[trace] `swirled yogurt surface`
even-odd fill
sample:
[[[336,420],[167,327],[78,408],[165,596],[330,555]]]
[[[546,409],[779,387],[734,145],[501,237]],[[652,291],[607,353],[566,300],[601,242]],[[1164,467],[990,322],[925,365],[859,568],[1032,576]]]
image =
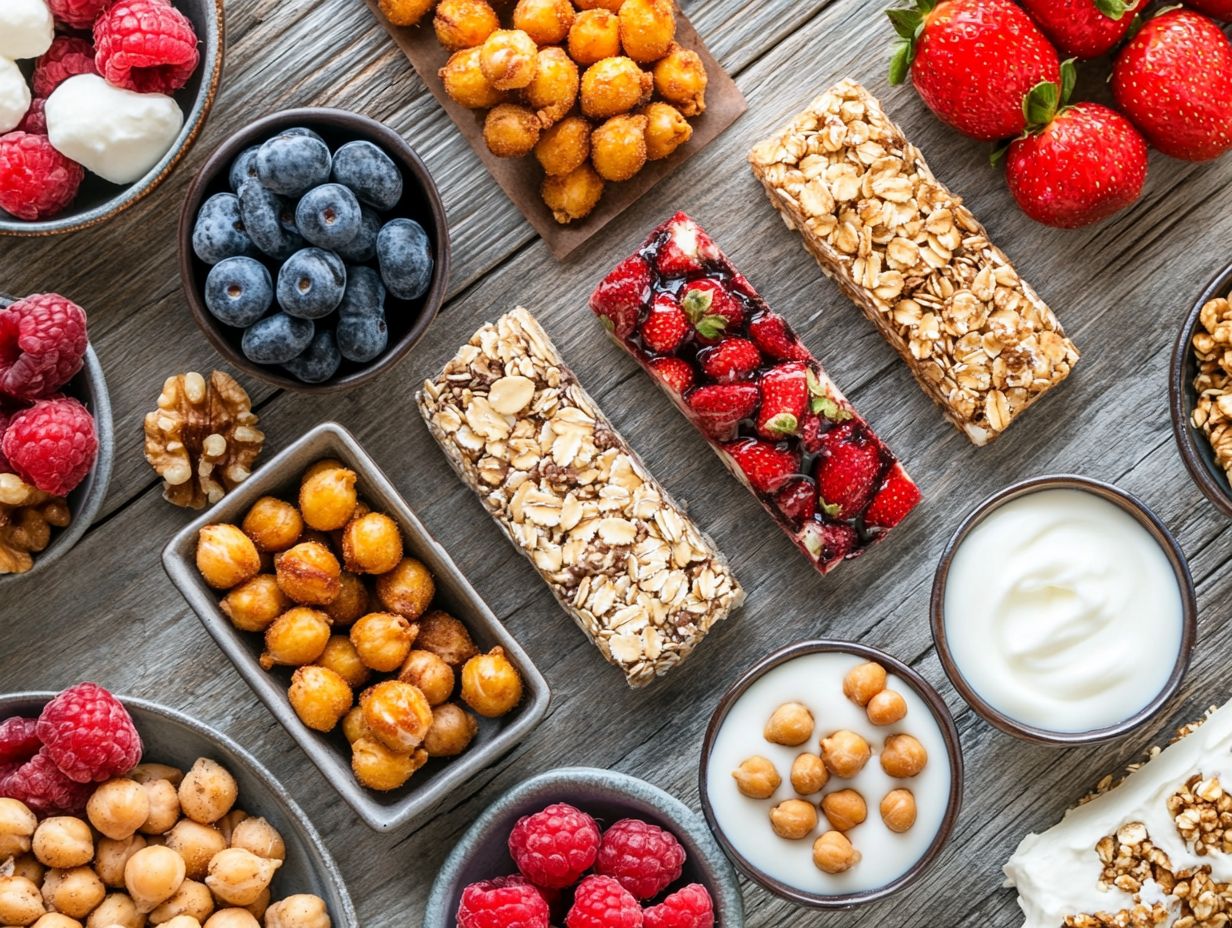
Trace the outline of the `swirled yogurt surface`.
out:
[[[1081,732],[1118,724],[1148,704],[1166,686],[1182,643],[1183,613],[1181,588],[1162,548],[1140,523],[1117,505],[1093,493],[1074,489],[1049,489],[1026,494],[988,513],[968,534],[953,555],[944,595],[944,623],[951,654],[965,680],[987,704],[1023,724],[1053,732]]]

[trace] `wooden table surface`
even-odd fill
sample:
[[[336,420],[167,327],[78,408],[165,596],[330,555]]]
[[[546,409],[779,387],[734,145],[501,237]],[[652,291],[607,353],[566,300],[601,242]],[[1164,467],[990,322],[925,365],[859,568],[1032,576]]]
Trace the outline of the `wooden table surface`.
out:
[[[1155,156],[1144,198],[1113,222],[1070,234],[1036,226],[1017,211],[982,148],[941,127],[908,88],[889,89],[884,77],[891,34],[879,0],[686,0],[687,13],[748,97],[748,114],[566,263],[557,263],[490,179],[369,11],[355,0],[227,0],[227,66],[221,95],[195,151],[154,197],[107,225],[70,237],[0,243],[0,288],[14,293],[60,290],[88,307],[95,346],[108,375],[116,423],[116,469],[103,512],[83,541],[48,574],[0,591],[0,690],[59,688],[84,678],[172,705],[218,727],[248,747],[284,781],[319,827],[340,862],[364,926],[418,926],[432,877],[457,838],[494,796],[532,774],[563,764],[608,767],[646,778],[697,808],[697,750],[718,694],[762,655],[799,640],[825,635],[879,646],[909,662],[938,687],[956,717],[966,757],[966,803],[948,848],[929,875],[905,894],[849,915],[794,910],[748,883],[744,891],[750,928],[778,925],[1016,926],[1020,919],[1012,892],[1002,889],[1000,867],[1024,832],[1048,827],[1090,785],[1232,690],[1226,668],[1232,534],[1186,476],[1172,440],[1166,402],[1168,353],[1184,314],[1199,289],[1230,259],[1232,158],[1199,167]],[[415,145],[440,183],[454,239],[451,299],[420,345],[392,373],[353,393],[317,398],[272,390],[247,377],[272,454],[320,420],[336,419],[354,432],[549,678],[555,701],[538,731],[429,819],[399,833],[378,836],[361,824],[244,684],[163,574],[160,548],[193,515],[166,504],[141,451],[141,420],[168,375],[221,363],[188,316],[176,270],[175,222],[187,182],[209,152],[232,131],[264,113],[309,103],[349,108],[385,121]],[[412,393],[481,323],[520,303],[535,310],[585,384],[650,467],[728,554],[749,600],[680,670],[646,690],[630,691],[578,632],[448,467],[413,407]],[[1201,609],[1199,644],[1183,691],[1154,723],[1108,747],[1058,750],[1024,744],[994,731],[967,708],[945,678],[929,638],[927,601],[937,554],[971,506],[1010,481],[1046,472],[1075,472],[1114,482],[1147,502],[1176,534],[1191,561]],[[887,344],[816,267],[771,209],[745,164],[745,152],[830,83],[846,75],[865,82],[1056,311],[1084,355],[1073,376],[990,448],[975,449],[940,417]],[[605,338],[584,304],[592,285],[654,225],[677,208],[696,215],[772,305],[784,313],[919,481],[926,501],[886,544],[824,578],[816,574],[636,366]]]

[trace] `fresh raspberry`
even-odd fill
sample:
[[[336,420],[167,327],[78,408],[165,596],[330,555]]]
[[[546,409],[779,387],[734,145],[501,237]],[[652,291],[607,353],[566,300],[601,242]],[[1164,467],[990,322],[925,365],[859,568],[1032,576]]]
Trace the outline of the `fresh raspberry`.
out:
[[[84,176],[84,169],[55,149],[45,135],[21,131],[14,131],[0,137],[0,208],[20,219],[31,221],[55,216],[73,201]]]
[[[592,817],[568,804],[557,803],[518,821],[508,839],[509,851],[521,873],[535,885],[552,889],[564,888],[575,883],[594,862],[600,845],[600,830]]]
[[[93,419],[88,410],[76,399],[65,397],[54,397],[38,401],[14,416],[0,441],[0,451],[23,480],[54,496],[66,496],[82,482],[95,461],[98,445]]]
[[[45,747],[0,782],[0,796],[17,799],[25,803],[32,811],[41,816],[81,813],[94,789],[93,784],[73,782],[59,769]]]
[[[644,928],[712,928],[715,920],[711,896],[703,885],[695,883],[686,886],[666,898],[661,904],[646,909],[644,913]]]
[[[637,819],[623,819],[615,823],[604,832],[595,867],[597,873],[614,878],[640,901],[655,897],[680,877],[685,859],[685,852],[673,834],[657,826]]]
[[[0,724],[0,764],[24,763],[36,754],[42,746],[36,732],[37,719],[17,717],[11,717]]]
[[[600,875],[592,875],[585,878],[575,890],[573,904],[565,919],[566,928],[643,928],[642,908],[632,894],[613,878]]]
[[[183,87],[192,76],[199,62],[196,33],[192,24],[185,16],[164,0],[118,0],[102,13],[94,24],[93,33],[98,71],[109,83],[138,92],[171,94]]]
[[[96,74],[95,51],[91,43],[83,39],[66,35],[57,35],[48,50],[36,60],[32,81],[33,94],[39,98],[47,98],[59,84],[70,77],[83,74]]]
[[[2,450],[3,444],[3,436],[15,411],[6,408],[0,402],[0,474],[14,473],[13,467],[4,455]]]
[[[108,0],[48,0],[48,4],[54,17],[58,22],[75,29],[89,30],[103,9],[107,4]]]
[[[37,732],[44,744],[44,750],[70,779],[78,783],[100,782],[127,773],[140,761],[142,750],[141,739],[127,710],[111,693],[96,684],[87,682],[65,689],[45,706],[38,720]]]
[[[45,99],[36,96],[32,101],[26,113],[16,127],[15,131],[39,135],[47,135],[47,125],[45,113]]]
[[[522,876],[514,875],[471,884],[463,890],[457,916],[457,928],[548,928],[550,918],[549,907],[540,891]]]
[[[57,293],[31,295],[0,310],[0,394],[23,399],[34,399],[47,396],[62,388],[82,367],[88,343],[86,314],[80,306]]]

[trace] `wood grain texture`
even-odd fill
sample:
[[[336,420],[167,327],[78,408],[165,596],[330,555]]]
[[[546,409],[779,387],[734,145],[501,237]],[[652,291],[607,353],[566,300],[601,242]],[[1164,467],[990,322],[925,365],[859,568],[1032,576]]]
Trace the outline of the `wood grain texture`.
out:
[[[890,33],[878,0],[715,0],[685,4],[694,24],[743,89],[750,109],[730,130],[564,264],[555,262],[489,178],[363,4],[348,0],[231,0],[225,88],[200,144],[158,195],[101,229],[49,241],[0,241],[0,288],[12,291],[62,290],[89,306],[96,346],[110,378],[118,432],[116,473],[103,519],[39,584],[6,586],[0,604],[0,679],[5,690],[59,687],[83,678],[171,704],[225,730],[254,751],[296,794],[340,860],[365,926],[419,925],[428,884],[457,837],[498,792],[541,770],[570,763],[609,766],[651,780],[696,808],[697,752],[708,716],[722,690],[770,650],[818,635],[862,641],[892,651],[937,685],[959,722],[967,764],[966,803],[951,844],[930,875],[903,895],[852,914],[801,912],[745,884],[750,927],[873,925],[895,928],[1020,925],[1013,893],[1001,889],[1000,865],[1026,830],[1046,828],[1098,777],[1134,759],[1171,727],[1232,696],[1226,674],[1232,532],[1187,478],[1171,439],[1166,400],[1167,352],[1192,298],[1227,260],[1232,221],[1226,202],[1232,159],[1195,167],[1155,156],[1145,198],[1110,224],[1071,234],[1042,229],[1017,212],[983,149],[940,126],[907,88],[887,89],[884,76]],[[243,684],[161,573],[160,548],[188,516],[164,503],[140,452],[140,421],[168,374],[217,363],[183,306],[175,270],[174,221],[190,174],[227,132],[259,114],[308,103],[345,106],[385,120],[415,144],[440,182],[454,233],[454,296],[417,350],[380,381],[343,396],[314,398],[267,390],[250,381],[272,452],[324,418],[350,427],[541,668],[555,692],[551,713],[535,734],[426,823],[384,838],[362,827]],[[600,659],[451,471],[413,409],[412,393],[476,328],[519,302],[535,311],[583,382],[651,469],[727,553],[750,598],[738,617],[719,626],[688,663],[649,690],[632,691]],[[1182,693],[1153,724],[1109,747],[1057,750],[1021,743],[992,730],[967,709],[945,679],[927,633],[927,602],[937,555],[959,520],[983,497],[1014,479],[1068,470],[1115,482],[1144,500],[1179,537],[1199,586],[1199,647]],[[989,448],[976,449],[944,422],[890,348],[814,264],[770,208],[744,162],[747,149],[843,75],[864,82],[1056,311],[1085,357],[1073,376]],[[694,213],[773,306],[785,314],[922,485],[926,501],[886,544],[824,578],[817,575],[635,365],[605,338],[584,303],[595,281],[675,208]]]

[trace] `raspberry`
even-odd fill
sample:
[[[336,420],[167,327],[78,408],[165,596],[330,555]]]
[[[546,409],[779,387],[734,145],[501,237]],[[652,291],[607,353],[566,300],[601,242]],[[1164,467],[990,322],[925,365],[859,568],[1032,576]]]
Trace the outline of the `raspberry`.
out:
[[[139,762],[142,752],[142,742],[129,713],[115,697],[97,684],[85,682],[64,690],[45,706],[38,720],[37,732],[44,744],[44,750],[68,778],[78,783],[100,782],[127,773]]]
[[[693,883],[668,896],[661,904],[644,910],[644,928],[711,928],[714,924],[713,904],[709,892],[702,884]]]
[[[165,0],[117,0],[94,22],[93,33],[98,71],[107,81],[117,86],[143,93],[171,94],[183,87],[195,71],[199,60],[196,34],[191,22]]]
[[[13,415],[13,411],[7,409],[0,405],[0,449],[3,447],[3,436]],[[13,468],[1,450],[0,451],[0,474],[10,474],[14,472]]]
[[[69,77],[82,74],[96,74],[95,51],[90,42],[73,36],[58,35],[44,54],[37,59],[32,79],[32,87],[36,98],[47,98],[57,86]]]
[[[59,22],[72,28],[89,30],[109,0],[48,0],[48,4],[55,19]]]
[[[42,746],[36,732],[37,719],[17,717],[12,717],[0,724],[0,764],[21,764],[33,757]]]
[[[597,873],[614,878],[640,901],[655,897],[680,877],[685,859],[685,853],[675,836],[659,827],[637,819],[624,819],[615,823],[604,832],[595,867]]]
[[[575,890],[573,904],[565,919],[565,928],[643,928],[643,912],[636,899],[617,881],[607,876],[593,875],[585,878]]]
[[[16,131],[38,135],[47,135],[47,126],[45,112],[45,99],[37,97],[32,100],[28,110],[16,127]]]
[[[550,916],[548,904],[538,890],[523,877],[515,875],[471,884],[463,890],[457,916],[457,928],[548,928]]]
[[[40,400],[14,416],[0,441],[0,450],[20,478],[52,496],[66,496],[81,483],[93,465],[98,447],[92,416],[79,401],[65,396]]]
[[[568,804],[558,802],[535,814],[521,818],[513,829],[508,840],[509,851],[521,873],[537,886],[556,889],[572,886],[594,862],[600,845],[600,830],[592,817]]]
[[[33,399],[49,395],[63,387],[82,367],[88,342],[86,314],[81,307],[57,293],[31,295],[0,311],[0,393],[23,399]]]
[[[14,131],[0,137],[0,208],[20,219],[31,221],[50,217],[60,212],[73,201],[84,176],[84,169],[57,151],[45,135]]]
[[[73,782],[59,769],[45,748],[0,781],[0,796],[17,799],[23,802],[39,816],[67,814],[81,814],[93,790],[92,784]]]

